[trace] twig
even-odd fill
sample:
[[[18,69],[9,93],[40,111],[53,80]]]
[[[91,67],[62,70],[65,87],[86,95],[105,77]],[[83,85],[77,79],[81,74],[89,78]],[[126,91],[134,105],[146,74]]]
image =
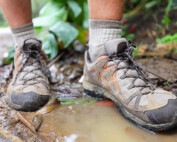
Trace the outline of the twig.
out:
[[[55,58],[47,64],[48,69],[49,68],[57,61],[61,58],[64,53],[63,51],[61,54],[60,54]]]
[[[33,132],[36,133],[35,127],[31,124],[31,122],[27,119],[19,112],[17,112],[17,115],[21,122],[23,122],[25,125],[26,126]]]
[[[144,9],[146,2],[146,0],[141,3],[135,8],[130,12],[127,13],[122,16],[125,18],[125,19],[129,17],[131,17],[135,15],[139,12]]]

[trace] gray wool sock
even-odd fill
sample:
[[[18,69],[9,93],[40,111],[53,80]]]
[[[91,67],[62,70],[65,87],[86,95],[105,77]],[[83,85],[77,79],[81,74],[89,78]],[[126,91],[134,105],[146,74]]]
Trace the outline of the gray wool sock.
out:
[[[34,39],[32,38],[36,39],[37,38],[34,30],[33,23],[29,23],[29,24],[24,25],[20,27],[14,28],[11,29],[13,38],[15,43],[15,48],[18,49],[16,48],[21,48],[23,46],[24,42],[26,39],[31,39],[29,38]],[[32,40],[31,40],[32,42],[34,41]]]
[[[104,49],[105,50],[102,45],[107,41],[113,39],[121,38],[121,27],[122,23],[121,21],[107,20],[96,20],[90,19],[89,22],[89,52],[91,60],[94,61],[100,56],[104,54],[105,53]]]

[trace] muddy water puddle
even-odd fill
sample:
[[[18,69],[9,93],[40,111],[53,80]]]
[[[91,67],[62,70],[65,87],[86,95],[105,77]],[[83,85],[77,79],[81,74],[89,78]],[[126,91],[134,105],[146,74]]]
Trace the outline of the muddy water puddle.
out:
[[[2,126],[2,131],[0,128],[0,142],[4,136],[4,141],[18,138],[26,142],[97,142],[177,142],[177,132],[155,134],[139,128],[125,120],[120,114],[112,102],[100,100],[83,95],[83,91],[81,83],[79,83],[81,77],[83,73],[83,66],[84,64],[83,57],[79,58],[75,55],[77,57],[71,57],[66,60],[52,65],[50,69],[52,74],[51,86],[52,94],[60,100],[60,104],[54,101],[47,105],[36,113],[23,114],[15,111],[8,107],[3,100],[4,100],[6,87],[9,81],[10,72],[12,69],[11,65],[0,68],[0,85],[1,83],[0,92],[0,126]],[[176,61],[165,59],[143,58],[138,60],[138,64],[144,67],[144,69],[149,71],[154,74],[158,84],[168,90],[173,91],[176,95],[177,91],[177,84],[176,80],[177,76],[176,72],[177,68],[177,63]],[[8,138],[6,133],[10,136]]]
[[[56,141],[63,142],[176,142],[177,136],[177,131],[166,134],[157,134],[141,129],[130,123],[122,117],[115,106],[110,103],[99,103],[98,102],[91,104],[87,102],[76,104],[62,104],[55,110],[43,116],[43,123],[38,131],[41,133],[47,133],[52,135]],[[62,79],[65,81],[57,84],[52,87],[57,96],[61,99],[66,97],[68,100],[68,96],[78,98],[73,100],[76,101],[91,99],[91,102],[96,99],[85,97],[81,99],[83,97],[82,92],[82,85],[78,84],[79,78],[82,74],[80,70],[76,67],[82,68],[84,63],[79,61],[80,65],[69,69],[73,70],[72,75],[67,74],[67,67],[54,65],[58,69],[57,73],[61,73],[62,69],[64,71],[66,79]],[[174,61],[163,59],[157,60],[153,58],[149,60],[143,59],[139,60],[139,64],[145,67],[146,70],[149,70],[156,75],[158,74],[164,80],[168,80],[170,77],[170,80],[175,82],[176,74],[175,69],[176,71],[177,63]],[[172,90],[172,87],[169,87],[169,90]],[[73,81],[74,77],[77,80]],[[72,100],[69,101],[72,103]],[[69,84],[66,82],[70,82]],[[160,72],[160,74],[157,73]]]
[[[151,142],[176,142],[177,136],[177,132],[173,132],[166,134],[155,134],[139,128],[132,124],[128,122],[123,118],[117,110],[115,106],[111,104],[100,104],[98,103],[94,104],[89,104],[83,103],[85,104],[74,104],[68,105],[64,104],[64,105],[61,104],[57,109],[50,113],[45,115],[43,118],[43,123],[38,132],[45,133],[54,133],[56,141],[63,142]]]

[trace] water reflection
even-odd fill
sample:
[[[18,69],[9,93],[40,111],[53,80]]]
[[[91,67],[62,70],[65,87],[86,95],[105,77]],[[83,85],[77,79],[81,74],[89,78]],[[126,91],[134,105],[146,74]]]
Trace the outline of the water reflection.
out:
[[[175,142],[177,137],[177,133],[175,132],[156,134],[143,130],[139,128],[128,122],[120,115],[115,106],[105,106],[97,104],[87,105],[89,104],[80,104],[76,105],[74,104],[72,105],[60,105],[59,108],[50,113],[45,115],[42,127],[41,125],[40,131],[47,132],[54,132],[56,135],[56,139],[62,142]]]

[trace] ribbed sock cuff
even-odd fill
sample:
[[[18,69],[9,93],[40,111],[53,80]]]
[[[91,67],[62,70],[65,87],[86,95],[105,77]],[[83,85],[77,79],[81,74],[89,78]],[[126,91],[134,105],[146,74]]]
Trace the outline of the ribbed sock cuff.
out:
[[[121,38],[121,29],[122,21],[106,20],[96,20],[90,19],[89,22],[89,49],[90,57],[92,61],[96,60],[99,56],[104,54],[106,52],[103,45],[107,41],[114,39]]]
[[[37,38],[35,32],[33,25],[33,23],[29,23],[29,24],[24,25],[20,27],[14,28],[11,29],[13,37],[15,43],[15,47],[17,48],[21,48],[23,46],[24,42],[26,39],[31,39],[29,38],[34,39],[36,39]]]
[[[33,23],[30,23],[16,28],[11,28],[12,33],[15,34],[21,33],[24,32],[29,31],[34,29]]]
[[[90,19],[89,22],[89,43],[95,46],[97,46],[101,44],[103,44],[107,41],[113,39],[120,38],[121,36],[121,31],[122,31],[121,29],[122,21],[106,20],[96,20]]]
[[[94,29],[120,29],[122,25],[122,21],[107,20],[103,20],[89,19],[89,28]]]

